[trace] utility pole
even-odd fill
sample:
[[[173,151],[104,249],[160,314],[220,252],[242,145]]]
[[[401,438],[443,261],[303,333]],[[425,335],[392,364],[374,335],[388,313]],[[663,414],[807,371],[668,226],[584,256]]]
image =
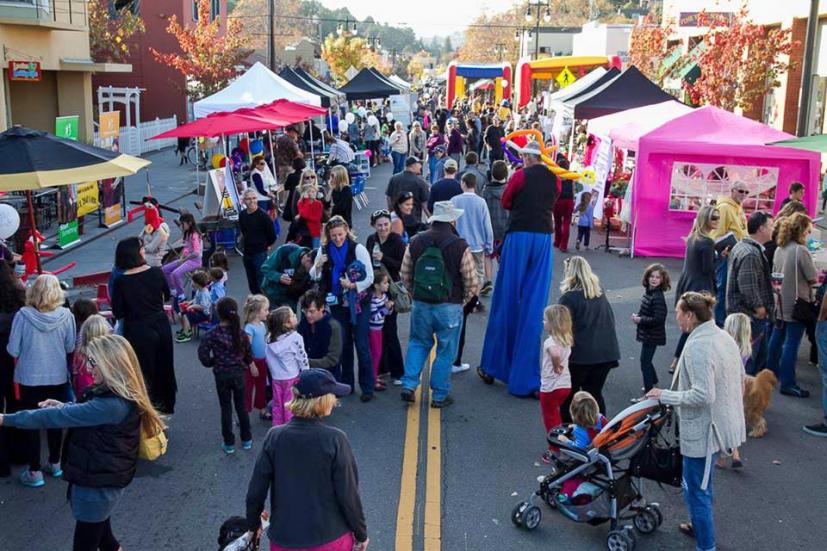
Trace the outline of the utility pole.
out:
[[[802,70],[802,77],[799,108],[797,126],[797,136],[806,136],[808,132],[810,110],[812,91],[812,77],[814,62],[815,41],[819,16],[819,0],[810,0],[810,10],[806,35],[804,56]]]
[[[535,42],[535,48],[534,59],[539,59],[539,33],[541,13],[542,7],[546,8],[542,15],[543,20],[547,23],[551,21],[550,0],[529,0],[525,16],[526,22],[530,23],[534,17],[532,13],[532,8],[536,8],[536,19],[534,32]],[[529,39],[531,34],[529,30]]]
[[[268,5],[268,61],[270,70],[275,72],[275,0],[269,0]]]

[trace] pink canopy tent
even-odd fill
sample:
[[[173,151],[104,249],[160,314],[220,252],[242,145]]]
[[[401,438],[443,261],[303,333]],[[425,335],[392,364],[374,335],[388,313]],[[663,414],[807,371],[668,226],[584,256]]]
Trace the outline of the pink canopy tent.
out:
[[[654,104],[627,110],[596,118],[588,121],[588,132],[602,137],[606,136],[610,137],[614,146],[627,149],[637,150],[638,141],[640,137],[676,118],[691,112],[693,108],[677,101],[668,101]]]
[[[811,215],[815,213],[818,193],[820,156],[815,152],[765,145],[770,142],[793,138],[789,135],[762,124],[714,107],[707,106],[689,112],[639,136],[639,126],[632,124],[626,132],[622,127],[613,131],[613,138],[636,146],[637,162],[632,187],[633,254],[647,256],[684,257],[686,245],[681,238],[689,233],[698,208],[719,196],[726,194],[734,182],[743,182],[751,191],[744,203],[747,213],[757,209],[777,211],[788,193],[790,184],[797,181],[806,185],[804,201]]]

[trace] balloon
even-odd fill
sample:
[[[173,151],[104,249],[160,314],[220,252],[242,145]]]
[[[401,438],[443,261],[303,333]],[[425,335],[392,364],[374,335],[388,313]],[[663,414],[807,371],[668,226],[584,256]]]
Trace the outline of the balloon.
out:
[[[348,124],[352,124],[355,120],[355,115],[352,113],[347,113],[345,117],[345,119]]]
[[[19,214],[11,205],[5,204],[0,204],[0,239],[7,239],[14,235],[18,229],[20,224],[20,219]]]
[[[262,140],[257,139],[249,143],[249,151],[251,155],[259,154],[263,152],[263,144]]]
[[[344,120],[340,120],[339,123],[339,132],[342,133],[346,133],[348,129],[348,123]]]
[[[372,155],[372,151],[368,149],[368,150],[363,151],[366,158],[370,159]]]
[[[389,121],[389,122],[394,120],[394,116],[392,112],[388,112],[386,115],[386,120]]]
[[[217,169],[222,167],[226,165],[226,158],[222,153],[217,153],[212,156],[211,161],[211,165],[213,169]]]
[[[360,117],[364,117],[366,113],[366,111],[365,107],[359,107],[357,111]]]
[[[508,88],[509,84],[509,82],[507,80],[503,79],[502,82],[502,88]]]
[[[240,170],[244,161],[242,152],[234,152],[231,157],[233,170]]]
[[[378,127],[379,126],[379,122],[376,116],[372,115],[370,115],[367,119],[367,123],[372,126]]]
[[[248,138],[244,138],[239,141],[239,147],[242,151],[244,154],[249,153],[249,142]]]

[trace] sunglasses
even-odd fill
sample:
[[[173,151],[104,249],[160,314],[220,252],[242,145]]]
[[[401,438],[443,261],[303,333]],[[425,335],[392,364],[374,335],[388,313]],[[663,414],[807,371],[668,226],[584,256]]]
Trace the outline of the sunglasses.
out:
[[[711,220],[714,221],[718,221],[720,220],[720,216],[716,215],[712,216],[711,215]]]
[[[385,209],[381,209],[374,211],[371,216],[371,218],[375,220],[376,219],[382,217],[389,217],[390,215],[389,211]]]
[[[748,190],[742,189],[736,189],[735,192],[737,193],[744,194],[748,194],[749,192]]]
[[[303,180],[316,180],[316,177],[314,176],[305,176],[304,175]]]

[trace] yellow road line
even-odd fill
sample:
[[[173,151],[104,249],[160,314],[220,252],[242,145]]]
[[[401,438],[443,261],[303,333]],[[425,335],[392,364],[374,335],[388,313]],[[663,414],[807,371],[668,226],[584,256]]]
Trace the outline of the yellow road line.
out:
[[[424,551],[441,551],[441,409],[429,408],[428,421],[426,486],[424,522]]]
[[[412,551],[413,545],[413,534],[414,512],[416,497],[416,483],[418,464],[418,452],[420,421],[420,411],[421,387],[415,392],[416,402],[408,407],[405,439],[403,451],[403,461],[396,527],[396,551]]]

